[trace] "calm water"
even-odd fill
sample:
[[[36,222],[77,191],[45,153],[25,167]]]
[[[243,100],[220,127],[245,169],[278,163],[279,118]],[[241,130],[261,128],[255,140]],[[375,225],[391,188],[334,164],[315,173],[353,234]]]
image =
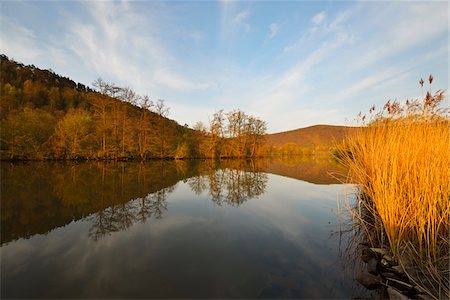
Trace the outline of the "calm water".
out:
[[[351,190],[327,173],[343,171],[325,162],[267,161],[250,162],[226,161],[219,163],[194,161],[190,162],[157,161],[145,163],[39,163],[17,164],[1,163],[1,298],[347,298],[359,295],[344,255],[348,237],[340,233],[341,226],[337,210],[337,199],[343,199],[344,189]]]

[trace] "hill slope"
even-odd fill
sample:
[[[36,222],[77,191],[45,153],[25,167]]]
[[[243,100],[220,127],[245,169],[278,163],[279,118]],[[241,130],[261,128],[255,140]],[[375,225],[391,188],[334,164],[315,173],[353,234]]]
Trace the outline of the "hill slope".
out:
[[[307,154],[311,152],[322,151],[327,151],[336,144],[342,142],[347,134],[352,132],[356,128],[352,127],[341,126],[323,125],[317,125],[273,134],[265,135],[265,139],[269,147],[274,147],[274,150],[288,152],[287,154],[295,154],[294,151],[300,151],[304,154]]]
[[[0,92],[1,96],[0,109],[0,147],[2,159],[100,159],[166,158],[177,155],[177,149],[187,148],[194,138],[193,131],[167,118],[168,109],[162,100],[153,103],[147,98],[138,95],[129,89],[120,87],[98,80],[99,88],[95,91],[85,85],[59,75],[50,70],[43,70],[31,65],[26,66],[9,59],[4,55],[0,55]]]

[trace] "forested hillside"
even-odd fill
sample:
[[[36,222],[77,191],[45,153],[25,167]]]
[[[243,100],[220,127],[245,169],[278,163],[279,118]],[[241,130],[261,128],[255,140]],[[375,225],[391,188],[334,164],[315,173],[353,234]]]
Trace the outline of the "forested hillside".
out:
[[[95,89],[56,74],[50,70],[42,70],[32,65],[26,66],[1,55],[0,89],[1,97],[0,127],[1,131],[1,159],[140,159],[163,158],[218,157],[245,157],[262,155],[263,135],[266,129],[265,122],[237,110],[226,113],[222,111],[215,113],[208,125],[198,123],[193,130],[167,118],[169,109],[163,100],[152,101],[147,95],[140,96],[130,88],[117,86],[99,79],[92,84]]]

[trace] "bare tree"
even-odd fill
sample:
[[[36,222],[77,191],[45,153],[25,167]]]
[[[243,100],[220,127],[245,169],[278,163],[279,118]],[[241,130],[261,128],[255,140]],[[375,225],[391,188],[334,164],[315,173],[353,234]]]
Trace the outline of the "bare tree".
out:
[[[164,100],[160,99],[156,103],[155,107],[155,111],[154,111],[157,115],[157,120],[158,140],[160,156],[163,159],[166,155],[167,142],[166,129],[166,119],[169,114],[169,108],[165,105]]]

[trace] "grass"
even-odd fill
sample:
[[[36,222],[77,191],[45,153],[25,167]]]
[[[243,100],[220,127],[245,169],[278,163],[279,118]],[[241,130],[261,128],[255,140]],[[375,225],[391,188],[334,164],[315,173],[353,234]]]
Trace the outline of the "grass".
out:
[[[449,285],[449,244],[450,210],[449,203],[450,125],[447,111],[438,108],[444,97],[444,93],[439,91],[433,96],[428,92],[422,101],[407,101],[405,105],[389,101],[379,113],[374,114],[374,107],[370,110],[369,121],[346,139],[345,146],[340,147],[340,160],[350,169],[350,179],[359,184],[359,202],[370,214],[370,221],[363,215],[354,211],[362,224],[367,224],[369,238],[374,246],[387,245],[396,259],[406,272],[411,281],[433,298],[450,298]],[[360,118],[365,121],[366,115]]]

